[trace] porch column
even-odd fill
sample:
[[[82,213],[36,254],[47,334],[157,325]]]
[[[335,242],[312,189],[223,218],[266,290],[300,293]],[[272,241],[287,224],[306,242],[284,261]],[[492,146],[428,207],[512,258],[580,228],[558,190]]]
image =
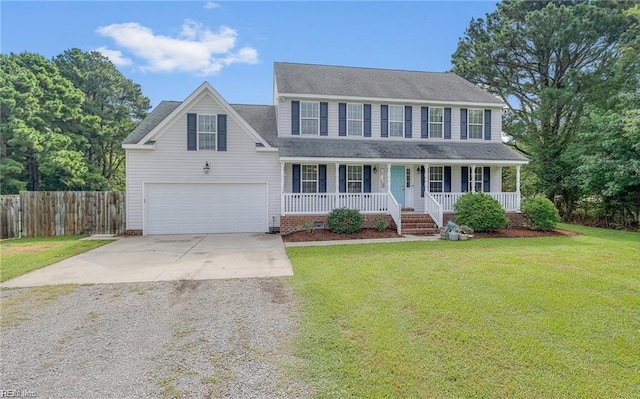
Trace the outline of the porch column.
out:
[[[476,178],[475,171],[476,166],[474,165],[469,166],[471,167],[471,192],[475,193],[475,182]]]
[[[340,185],[339,176],[339,168],[340,164],[336,162],[335,165],[335,192],[336,194],[335,199],[335,203],[332,205],[336,208],[340,208],[341,207],[340,202],[340,195],[338,195],[339,191],[339,183]]]
[[[520,172],[521,166],[517,164],[516,169],[516,203],[517,211],[520,211],[520,203],[521,199],[520,186]]]
[[[425,193],[425,198],[427,197],[426,193],[431,191],[428,189],[429,185],[429,164],[425,164],[423,165],[424,169],[424,171],[425,177],[424,175],[425,189],[424,187]],[[443,179],[444,181],[444,177],[443,175]]]
[[[391,163],[388,163],[387,166],[387,192],[391,192]]]
[[[281,165],[281,175],[280,179],[281,183],[281,215],[285,215],[285,202],[284,195],[283,195],[285,191],[285,163],[281,161],[280,163]]]

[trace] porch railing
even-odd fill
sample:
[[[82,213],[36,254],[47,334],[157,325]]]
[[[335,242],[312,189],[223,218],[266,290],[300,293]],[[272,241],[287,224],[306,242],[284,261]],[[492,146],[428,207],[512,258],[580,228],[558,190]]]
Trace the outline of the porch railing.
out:
[[[344,207],[358,210],[363,213],[384,213],[388,212],[388,198],[387,193],[319,193],[315,194],[299,193],[283,193],[282,198],[283,202],[282,207],[283,214],[322,214],[327,213],[334,209]]]
[[[397,232],[399,236],[401,233],[401,206],[395,199],[391,192],[385,194],[389,196],[387,200],[388,204],[388,210],[397,227]]]
[[[507,212],[520,211],[520,195],[516,192],[501,192],[499,193],[487,193],[497,200]],[[431,193],[431,194],[435,201],[442,205],[442,212],[454,212],[454,205],[462,195],[467,193]]]
[[[425,210],[431,217],[438,227],[442,227],[443,223],[443,207],[429,192],[425,192]]]

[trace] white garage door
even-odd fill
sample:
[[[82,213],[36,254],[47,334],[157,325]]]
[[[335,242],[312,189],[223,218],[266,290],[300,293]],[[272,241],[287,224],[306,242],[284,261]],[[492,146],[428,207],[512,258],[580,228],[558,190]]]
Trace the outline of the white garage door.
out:
[[[145,188],[145,217],[146,221],[145,234],[183,234],[208,233],[264,232],[268,230],[268,213],[267,184],[243,184],[239,183],[221,184],[187,184],[165,183],[146,183]]]

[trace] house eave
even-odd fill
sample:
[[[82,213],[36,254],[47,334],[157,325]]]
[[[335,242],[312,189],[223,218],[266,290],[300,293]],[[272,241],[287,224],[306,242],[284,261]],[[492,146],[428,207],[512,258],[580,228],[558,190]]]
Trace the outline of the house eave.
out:
[[[400,158],[344,158],[322,157],[279,157],[280,162],[303,162],[326,163],[370,163],[383,164],[387,163],[396,164],[400,163],[427,164],[465,165],[475,164],[482,165],[490,165],[513,166],[528,164],[528,161],[516,160],[499,160],[477,159],[412,159],[408,158],[404,159]]]
[[[380,102],[384,103],[413,104],[420,104],[431,105],[435,104],[442,105],[473,107],[500,108],[506,108],[507,104],[500,102],[493,103],[483,102],[453,101],[415,99],[393,98],[383,98],[335,95],[313,94],[287,93],[278,93],[277,101],[286,101],[287,98],[302,99],[329,100],[360,102]]]
[[[155,143],[151,144],[123,144],[122,147],[124,149],[146,150],[151,150],[155,149]]]

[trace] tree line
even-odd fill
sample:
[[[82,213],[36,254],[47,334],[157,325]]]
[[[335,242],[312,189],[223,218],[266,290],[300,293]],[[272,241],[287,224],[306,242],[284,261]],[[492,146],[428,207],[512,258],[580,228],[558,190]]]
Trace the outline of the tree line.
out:
[[[25,190],[123,190],[125,185],[123,140],[147,114],[150,107],[150,100],[143,95],[140,86],[122,75],[108,58],[95,51],[85,52],[73,47],[50,60],[36,53],[0,54],[0,194],[10,194]]]
[[[543,193],[555,203],[565,220],[592,221],[608,227],[638,228],[640,211],[640,8],[636,1],[541,1],[505,0],[497,5],[497,10],[484,18],[472,20],[452,57],[453,71],[488,90],[509,105],[504,115],[503,127],[512,145],[531,160],[525,171],[524,194]]]

